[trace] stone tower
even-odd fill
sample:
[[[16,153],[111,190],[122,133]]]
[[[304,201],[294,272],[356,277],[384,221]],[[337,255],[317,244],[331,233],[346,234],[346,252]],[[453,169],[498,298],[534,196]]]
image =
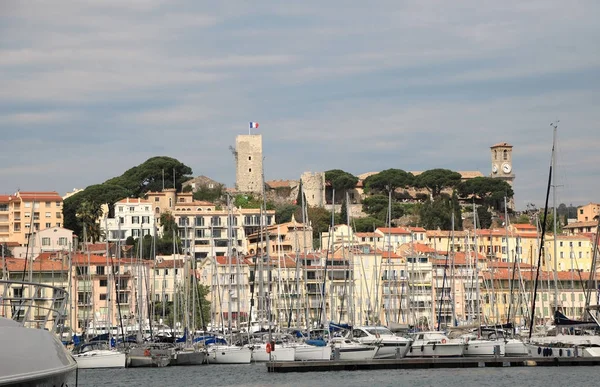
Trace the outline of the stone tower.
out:
[[[262,135],[238,135],[236,138],[236,145],[235,149],[236,159],[236,190],[240,192],[257,194],[262,195],[263,191],[263,174]]]
[[[301,176],[301,181],[308,206],[324,207],[326,203],[325,196],[325,172],[304,172]],[[302,205],[299,202],[298,205]]]
[[[512,154],[513,146],[505,142],[494,145],[490,147],[491,151],[491,178],[498,178],[504,180],[512,186],[515,178],[512,162]],[[508,207],[514,209],[514,198],[509,201]]]

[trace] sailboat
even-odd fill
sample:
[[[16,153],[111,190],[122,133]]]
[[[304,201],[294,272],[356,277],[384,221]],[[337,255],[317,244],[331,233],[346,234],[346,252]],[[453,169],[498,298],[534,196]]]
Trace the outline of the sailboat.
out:
[[[229,335],[229,342],[223,338],[215,339],[212,344],[207,345],[207,359],[208,363],[223,364],[247,364],[251,362],[252,356],[252,350],[246,346],[239,346],[233,345],[233,334],[230,322],[228,331]],[[229,212],[228,219],[228,269],[229,273],[225,277],[229,279],[228,290],[229,299],[228,318],[231,319],[232,314],[231,310],[232,308],[231,301],[232,291],[231,286],[232,254],[231,250],[232,228],[232,214]],[[223,324],[223,304],[221,296],[220,286],[218,286],[218,280],[219,275],[217,262],[214,250],[213,230],[211,227],[211,236],[210,240],[211,246],[211,254],[213,261],[213,280],[217,285],[215,288],[219,295],[219,299],[221,314],[221,321]],[[231,202],[228,194],[228,210],[231,211]],[[213,321],[213,327],[216,323]]]
[[[105,368],[124,368],[126,364],[126,354],[114,348],[115,341],[112,337],[112,318],[111,314],[113,297],[111,297],[112,290],[111,281],[111,277],[113,265],[109,263],[109,257],[110,251],[108,247],[108,240],[106,240],[106,256],[107,286],[108,293],[107,298],[107,311],[108,341],[97,341],[85,342],[75,347],[72,352],[72,355],[81,369]],[[88,260],[88,270],[91,269],[90,262],[90,253],[86,238],[86,230],[84,226],[84,243],[86,243],[86,248]],[[91,301],[94,302],[92,293]],[[90,278],[91,283],[91,273]]]
[[[529,347],[533,356],[554,357],[600,357],[600,336],[588,333],[585,329],[590,328],[599,329],[600,324],[593,310],[597,313],[598,305],[591,305],[591,293],[594,288],[598,248],[598,234],[600,230],[600,217],[598,217],[594,246],[593,256],[587,285],[585,310],[590,320],[585,321],[568,319],[560,310],[558,303],[558,289],[555,278],[555,297],[554,322],[557,327],[567,327],[569,331],[580,334],[565,334],[561,332],[553,336],[546,336],[540,337],[532,336],[533,331],[534,315],[537,292],[534,293],[529,335]],[[553,123],[553,140],[551,164],[549,173],[543,220],[542,225],[546,224],[550,191],[551,187],[553,192],[553,203],[554,255],[553,253],[555,275],[557,275],[557,225],[556,202],[555,159],[557,124]],[[538,281],[542,255],[542,250],[540,247],[535,284],[535,290],[537,290]],[[544,247],[545,226],[542,230],[540,246]]]

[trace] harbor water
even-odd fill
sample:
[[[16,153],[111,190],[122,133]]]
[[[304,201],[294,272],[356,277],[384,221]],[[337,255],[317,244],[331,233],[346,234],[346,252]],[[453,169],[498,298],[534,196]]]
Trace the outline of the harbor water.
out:
[[[247,365],[213,365],[182,367],[78,370],[78,386],[84,387],[117,386],[169,387],[182,386],[308,386],[312,387],[323,386],[409,386],[413,387],[424,386],[447,387],[483,386],[499,386],[514,387],[518,386],[543,387],[558,385],[581,386],[596,386],[600,377],[600,367],[522,367],[439,369],[343,371],[295,373],[268,373],[265,364],[258,363]],[[75,386],[75,379],[68,384]]]

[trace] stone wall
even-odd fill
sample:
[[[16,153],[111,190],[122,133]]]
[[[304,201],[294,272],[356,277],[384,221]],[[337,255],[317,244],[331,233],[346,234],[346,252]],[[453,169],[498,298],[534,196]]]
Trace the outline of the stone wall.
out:
[[[303,188],[307,203],[310,206],[322,207],[326,204],[324,195],[325,193],[325,172],[303,172],[301,178]]]

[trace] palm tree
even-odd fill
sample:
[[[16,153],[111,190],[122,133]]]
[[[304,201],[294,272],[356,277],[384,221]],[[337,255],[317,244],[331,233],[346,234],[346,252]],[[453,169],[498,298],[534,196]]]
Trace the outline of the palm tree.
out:
[[[76,217],[83,223],[85,231],[87,235],[87,240],[83,242],[88,242],[94,243],[99,240],[105,235],[98,221],[103,213],[101,205],[95,202],[85,200],[80,204]]]

